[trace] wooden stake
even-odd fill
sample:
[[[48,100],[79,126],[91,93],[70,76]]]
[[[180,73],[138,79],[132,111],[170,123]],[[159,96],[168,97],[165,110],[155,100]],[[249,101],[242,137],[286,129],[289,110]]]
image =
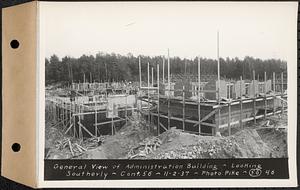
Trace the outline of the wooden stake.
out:
[[[163,68],[162,73],[162,82],[164,86],[165,84],[165,74],[164,76],[165,72],[164,69],[165,71],[165,57],[163,57],[163,66],[162,70]]]
[[[86,94],[85,91],[85,72],[84,75],[84,79],[83,84],[84,96]]]
[[[281,99],[283,99],[284,92],[283,79],[283,71],[281,74]],[[284,108],[284,104],[283,103],[285,102],[281,101],[281,112],[283,115]]]
[[[199,136],[201,133],[201,115],[200,102],[201,98],[200,96],[201,80],[200,82],[201,78],[200,76],[201,72],[200,74],[201,69],[200,56],[198,56],[198,119],[199,123],[198,128]]]
[[[68,140],[69,146],[72,156],[74,156],[74,151],[73,153],[72,145],[70,140]]]
[[[182,110],[183,108],[183,113],[182,117],[183,121],[182,120],[183,131],[185,131],[185,85],[183,82],[183,105]]]
[[[62,117],[62,121],[63,127],[65,123],[64,122],[65,118],[64,117],[64,102],[60,104],[61,108],[60,107],[62,114],[61,112]]]
[[[276,85],[275,76],[275,72],[273,72],[273,88],[274,92],[273,99],[273,115],[275,115],[275,104],[276,94],[275,96],[276,92]]]
[[[125,101],[126,106],[125,109],[126,107],[125,112],[125,121],[127,126],[127,122],[128,118],[126,117],[128,117],[127,108],[128,110],[127,105],[127,96],[128,96],[126,92],[126,103]]]
[[[114,128],[114,121],[112,116],[111,129],[111,134],[114,135],[113,126]]]
[[[168,51],[168,84],[170,88],[170,61],[169,52],[169,48]],[[170,94],[170,91],[169,92]]]
[[[217,89],[218,97],[218,104],[220,107],[220,66],[219,51],[219,30],[217,33],[217,53],[218,69],[218,91]],[[217,124],[215,130],[216,135],[218,133],[219,133],[220,117],[220,110],[222,109],[218,109],[218,115]]]
[[[159,76],[159,64],[157,64],[157,91],[158,97],[157,110],[158,114],[157,119],[157,133],[159,136],[160,132],[160,96],[159,91],[160,87]]]
[[[169,52],[169,48],[168,50],[168,90],[167,88],[168,92],[168,131],[170,128],[170,91],[171,93],[170,89],[171,91],[170,80],[170,61]]]
[[[284,90],[283,79],[283,71],[281,74],[281,94],[283,95],[284,94]]]
[[[254,120],[254,124],[256,124],[256,98],[255,83],[255,72],[253,69],[253,96],[254,94],[253,101],[253,112]]]
[[[95,104],[95,136],[97,137],[98,136],[97,133],[97,114],[96,101]]]
[[[267,110],[267,106],[266,93],[267,95],[266,86],[266,72],[264,72],[264,117],[266,120]]]
[[[141,56],[139,56],[139,70],[140,84],[140,89],[142,86],[142,73],[141,60]]]
[[[240,116],[239,121],[241,130],[243,127],[243,125],[242,118],[243,120],[242,115],[243,110],[242,95],[242,76],[240,76]]]
[[[79,126],[78,124],[79,130],[79,138],[82,138],[82,129],[80,124],[79,123],[81,123],[81,116],[77,117],[79,118],[79,122],[78,122]],[[79,105],[79,113],[81,113],[81,105]]]
[[[74,138],[76,137],[76,122],[75,121],[76,119],[75,116],[73,116],[73,124],[74,124],[74,127],[73,127],[74,131],[73,131],[73,136]],[[76,108],[76,107],[75,107]],[[75,110],[76,110],[76,109]]]
[[[151,75],[152,83],[151,85],[153,88],[154,84],[154,79],[153,66],[151,69]]]
[[[228,134],[230,137],[231,133],[231,124],[230,126],[231,120],[231,100],[229,100],[228,107]]]
[[[147,82],[148,91],[147,89],[148,93],[147,92],[148,96],[148,118],[149,130],[150,128],[150,121],[151,123],[150,118],[150,94],[149,96],[150,90],[149,92],[150,84],[150,70],[149,61],[148,63],[148,70],[147,68],[148,74],[148,82],[147,80],[148,84]]]

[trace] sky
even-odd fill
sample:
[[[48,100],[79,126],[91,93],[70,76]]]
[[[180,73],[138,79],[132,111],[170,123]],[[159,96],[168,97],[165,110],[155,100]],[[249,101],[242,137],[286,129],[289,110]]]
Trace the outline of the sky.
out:
[[[49,57],[54,54],[60,57],[69,56],[77,58],[84,54],[89,55],[94,55],[98,52],[113,53],[124,55],[131,53],[136,56],[141,55],[155,56],[166,55],[169,47],[171,57],[176,56],[189,59],[198,56],[215,59],[217,55],[217,31],[219,31],[219,43],[220,57],[242,58],[248,56],[264,59],[276,58],[286,60],[290,50],[295,34],[297,19],[297,8],[296,3],[289,2],[263,3],[254,2],[250,3],[226,2],[221,3],[189,2],[91,2],[57,3],[51,2],[41,2],[40,11],[43,33],[45,56]]]

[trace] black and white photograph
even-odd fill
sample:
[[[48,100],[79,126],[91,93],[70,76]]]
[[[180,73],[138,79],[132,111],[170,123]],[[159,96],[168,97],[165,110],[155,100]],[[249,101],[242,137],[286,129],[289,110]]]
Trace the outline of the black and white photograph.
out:
[[[185,2],[124,2],[72,3],[57,3],[63,6],[54,6],[45,2],[41,12],[44,23],[40,25],[43,45],[45,109],[44,132],[44,160],[51,160],[108,160],[121,161],[147,160],[152,161],[177,159],[184,163],[190,160],[205,160],[257,159],[290,158],[289,135],[295,126],[289,124],[290,73],[288,68],[297,63],[292,50],[295,31],[291,30],[294,23],[293,14],[285,14],[294,8],[294,4],[283,3]],[[248,165],[235,166],[260,170],[263,169],[255,163],[253,167]],[[206,177],[216,175],[207,173]],[[259,174],[249,173],[252,177]]]
[[[46,132],[45,159],[136,159],[153,159],[230,158],[266,158],[287,157],[287,97],[287,62],[284,50],[284,38],[279,37],[285,29],[280,22],[266,23],[257,28],[253,15],[242,14],[249,22],[239,24],[225,22],[236,22],[242,20],[233,15],[219,16],[215,13],[199,12],[195,9],[188,15],[182,15],[177,12],[170,12],[163,17],[166,7],[160,7],[153,16],[143,13],[143,17],[132,16],[129,11],[135,5],[123,8],[127,14],[114,16],[114,12],[92,10],[86,17],[90,16],[94,21],[90,25],[70,24],[77,19],[62,18],[72,31],[71,36],[58,36],[56,41],[49,44],[49,51],[45,60],[46,116]],[[57,26],[49,26],[49,32],[58,33]],[[79,11],[87,13],[77,5],[73,7]],[[207,30],[208,24],[213,25],[213,30]],[[109,5],[96,7],[102,9]],[[267,15],[266,20],[273,16]],[[57,49],[50,48],[57,45]],[[218,29],[219,24],[223,25]]]

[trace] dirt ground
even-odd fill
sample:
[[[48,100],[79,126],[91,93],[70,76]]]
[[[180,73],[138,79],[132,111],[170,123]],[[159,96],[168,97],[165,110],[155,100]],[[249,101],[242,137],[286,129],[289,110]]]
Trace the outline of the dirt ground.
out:
[[[267,119],[259,121],[257,125],[249,124],[242,130],[237,129],[233,129],[233,135],[220,137],[206,136],[202,136],[186,133],[178,129],[172,128],[156,137],[154,131],[149,131],[149,127],[145,127],[145,122],[139,122],[137,116],[131,120],[113,136],[102,136],[97,138],[80,140],[65,136],[62,132],[60,126],[49,123],[46,129],[46,146],[45,157],[49,159],[142,159],[180,159],[203,158],[254,158],[287,157],[287,128],[286,115],[279,118],[274,116]]]

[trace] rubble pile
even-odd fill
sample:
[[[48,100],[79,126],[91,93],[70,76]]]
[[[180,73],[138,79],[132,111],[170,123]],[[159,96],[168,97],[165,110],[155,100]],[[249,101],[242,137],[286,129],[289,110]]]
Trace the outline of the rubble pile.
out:
[[[163,143],[159,148],[148,156],[149,159],[184,159],[219,158],[255,158],[270,157],[271,149],[267,145],[260,137],[255,129],[246,129],[236,133],[235,135],[227,137],[218,137],[200,136],[181,132],[180,130],[176,129],[170,129],[164,133],[159,136]]]
[[[281,118],[285,115],[280,118],[270,117],[266,120],[262,120],[255,126],[248,126],[241,130],[235,130],[234,134],[230,136],[224,136],[220,137],[214,136],[201,136],[184,132],[180,129],[172,128],[155,137],[155,132],[148,130],[154,126],[149,127],[146,121],[137,118],[133,115],[126,125],[119,130],[114,136],[109,135],[84,139],[79,139],[67,136],[63,133],[62,124],[46,123],[46,145],[45,158],[48,159],[184,159],[227,158],[268,158],[272,157],[276,158],[283,157],[287,157],[287,122]]]

